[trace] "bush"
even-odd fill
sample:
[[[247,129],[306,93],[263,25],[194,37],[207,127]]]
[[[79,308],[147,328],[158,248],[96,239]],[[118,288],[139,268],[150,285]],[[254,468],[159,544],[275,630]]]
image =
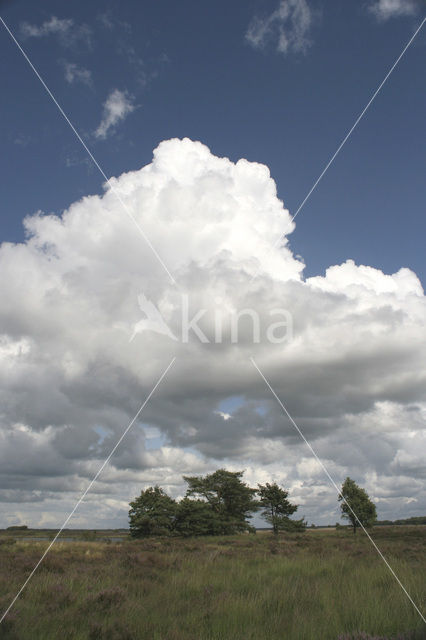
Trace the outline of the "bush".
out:
[[[0,538],[0,545],[4,546],[8,546],[12,545],[16,543],[16,538],[6,537],[4,538]]]
[[[414,633],[408,634],[400,634],[396,636],[391,637],[371,635],[367,633],[363,632],[356,632],[354,633],[339,635],[338,640],[416,640],[417,638],[420,640],[420,636],[419,636]]]
[[[96,541],[97,538],[96,531],[89,530],[82,532],[82,539],[85,541]]]

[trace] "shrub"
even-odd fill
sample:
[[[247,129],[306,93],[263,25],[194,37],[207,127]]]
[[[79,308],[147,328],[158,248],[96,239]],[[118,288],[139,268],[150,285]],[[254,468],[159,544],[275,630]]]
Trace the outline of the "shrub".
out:
[[[120,605],[125,599],[125,594],[123,590],[117,587],[113,587],[108,589],[105,589],[92,596],[87,599],[86,604],[102,609],[109,610],[111,607]]]
[[[0,538],[0,545],[5,546],[9,546],[15,544],[16,542],[15,538],[8,537],[6,538]]]
[[[399,634],[396,636],[391,637],[371,635],[367,633],[363,632],[356,632],[354,633],[344,634],[339,636],[337,640],[415,640],[420,637],[414,633],[404,634]]]

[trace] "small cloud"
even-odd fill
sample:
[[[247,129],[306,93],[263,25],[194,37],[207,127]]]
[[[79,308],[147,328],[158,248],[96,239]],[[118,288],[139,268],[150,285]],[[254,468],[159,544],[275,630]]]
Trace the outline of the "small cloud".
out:
[[[136,78],[140,85],[145,86],[149,80],[156,76],[156,72],[152,72],[149,74],[146,69],[144,60],[138,55],[135,48],[130,41],[130,31],[125,36],[117,40],[117,51],[127,59],[128,64],[134,68],[136,72]],[[119,23],[125,29],[125,23]]]
[[[225,421],[227,421],[232,418],[232,415],[228,413],[220,411],[215,411],[215,414],[219,415]]]
[[[77,167],[82,165],[86,167],[88,175],[89,174],[93,173],[94,166],[92,161],[87,156],[79,155],[75,153],[66,156],[64,161],[67,168]]]
[[[102,27],[108,30],[112,30],[114,27],[114,23],[112,17],[112,13],[110,9],[109,9],[104,12],[98,14],[97,17],[98,22],[100,23]]]
[[[57,36],[60,42],[64,46],[72,46],[77,40],[84,40],[89,47],[91,44],[91,30],[86,24],[80,25],[75,25],[74,20],[70,18],[61,19],[53,16],[39,26],[31,24],[27,22],[22,23],[20,27],[21,35],[25,38],[33,37],[38,38],[46,37],[52,35]]]
[[[65,77],[66,81],[70,84],[80,82],[89,86],[93,85],[92,84],[92,80],[91,71],[87,69],[79,67],[74,63],[64,61],[63,63],[65,72]]]
[[[41,26],[33,25],[26,22],[21,24],[21,34],[25,37],[42,37],[53,34],[66,34],[71,30],[75,22],[71,19],[60,19],[54,16],[52,16],[49,20],[44,22]]]
[[[103,116],[101,122],[95,132],[95,136],[100,139],[105,139],[112,128],[122,121],[136,108],[133,102],[133,98],[125,90],[124,92],[117,89],[114,89],[109,95],[103,106]]]
[[[270,15],[263,18],[254,17],[249,26],[245,36],[247,41],[256,49],[262,49],[270,42],[275,42],[277,52],[285,54],[293,52],[296,53],[304,53],[312,43],[309,38],[309,34],[313,21],[313,14],[306,0],[281,0],[276,8]]]
[[[13,141],[13,143],[19,146],[24,147],[25,147],[32,142],[32,138],[25,134],[21,133],[17,135]]]
[[[370,5],[369,9],[376,16],[378,20],[383,21],[393,17],[402,17],[415,15],[419,9],[419,2],[416,0],[373,0]]]

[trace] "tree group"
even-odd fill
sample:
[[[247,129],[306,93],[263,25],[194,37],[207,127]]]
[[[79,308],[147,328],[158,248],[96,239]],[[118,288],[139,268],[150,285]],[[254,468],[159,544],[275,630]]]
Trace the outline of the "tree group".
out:
[[[253,514],[260,510],[263,517],[271,526],[274,534],[284,531],[303,531],[306,527],[305,519],[295,520],[289,517],[298,510],[298,505],[290,503],[287,491],[275,483],[258,484],[256,489],[248,486],[242,479],[243,471],[235,472],[220,469],[206,476],[183,476],[188,486],[185,497],[181,501],[176,501],[165,493],[159,486],[151,487],[145,490],[130,504],[129,519],[131,536],[136,537],[169,535],[186,536],[225,535],[255,530],[249,521]],[[369,528],[377,521],[376,508],[366,492],[348,477],[343,484],[338,499],[341,504],[342,517],[348,520],[355,534],[358,527]]]
[[[156,535],[198,536],[203,535],[224,535],[255,530],[249,520],[254,513],[262,508],[262,514],[277,534],[279,530],[303,530],[306,526],[304,520],[292,520],[288,517],[297,510],[298,506],[290,503],[287,498],[289,493],[275,484],[258,485],[257,489],[252,488],[242,481],[243,472],[231,472],[224,469],[220,469],[206,476],[183,477],[188,486],[185,497],[178,502],[171,498],[158,486],[147,488],[131,503],[129,512],[130,532],[133,537],[142,537]]]

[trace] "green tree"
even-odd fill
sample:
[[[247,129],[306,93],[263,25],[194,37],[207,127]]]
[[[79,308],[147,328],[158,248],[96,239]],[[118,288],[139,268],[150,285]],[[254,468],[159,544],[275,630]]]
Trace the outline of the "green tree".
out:
[[[374,504],[370,499],[366,491],[355,483],[351,478],[347,477],[342,486],[341,493],[338,498],[341,503],[342,518],[348,519],[353,528],[353,532],[355,535],[357,527],[362,526],[367,528],[372,526],[377,520],[376,508]]]
[[[287,517],[283,517],[283,520],[280,528],[282,531],[293,532],[299,532],[306,531],[307,523],[303,517],[297,521]]]
[[[194,500],[186,497],[178,503],[177,508],[174,529],[175,533],[184,537],[193,536],[218,535],[222,532],[221,523],[219,515],[214,511],[209,503],[203,500]]]
[[[130,503],[129,520],[130,533],[132,537],[142,537],[156,535],[169,535],[173,529],[177,507],[176,502],[165,493],[158,485],[147,489],[141,492],[140,496]]]
[[[186,497],[196,496],[207,502],[220,523],[220,534],[230,534],[248,530],[253,532],[254,528],[248,522],[249,517],[259,506],[255,498],[256,490],[251,488],[241,480],[244,472],[231,472],[224,469],[220,469],[206,476],[183,477],[188,484]]]
[[[288,499],[288,491],[282,488],[276,483],[271,484],[267,483],[264,485],[258,484],[258,493],[260,497],[260,505],[263,507],[262,514],[265,519],[272,527],[274,534],[278,534],[279,530],[296,531],[306,529],[306,523],[303,519],[299,520],[292,520],[288,517],[298,510],[298,505],[292,504]]]

